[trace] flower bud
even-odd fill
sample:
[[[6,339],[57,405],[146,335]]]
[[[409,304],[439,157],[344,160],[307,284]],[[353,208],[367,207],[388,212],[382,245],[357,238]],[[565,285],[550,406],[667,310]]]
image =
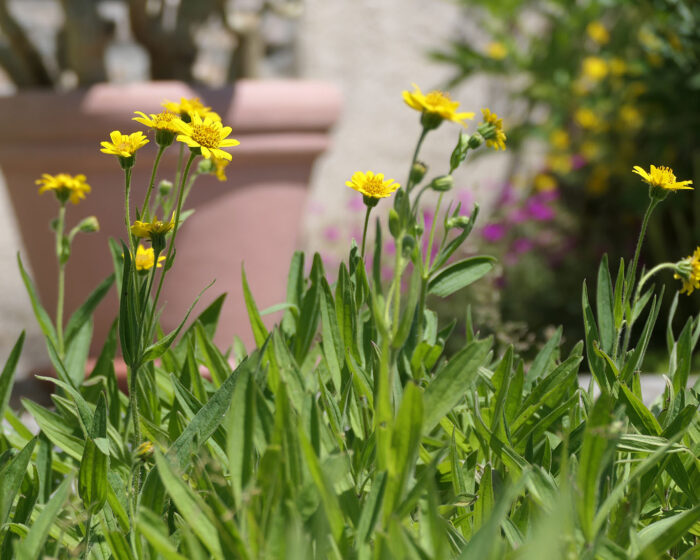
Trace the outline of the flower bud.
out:
[[[118,156],[118,158],[121,168],[126,171],[127,170],[131,169],[134,165],[135,161],[135,155],[130,155],[132,156]]]
[[[454,149],[451,155],[450,160],[450,166],[452,170],[457,169],[459,166],[466,158],[469,147],[470,136],[464,132],[460,132],[459,138],[457,144]]]
[[[425,175],[428,168],[423,162],[417,161],[413,164],[410,175],[410,184],[415,185],[421,182]]]
[[[470,223],[470,216],[459,216],[453,217],[448,219],[446,223],[447,229],[464,229],[468,227]]]
[[[98,219],[94,216],[90,216],[83,219],[78,225],[78,231],[85,233],[91,233],[96,232],[100,230]]]
[[[473,135],[469,138],[468,143],[468,147],[471,149],[475,149],[479,147],[480,147],[483,142],[483,140],[480,136],[476,135]]]
[[[397,238],[400,233],[400,219],[398,214],[395,209],[391,208],[389,212],[389,228],[390,232],[394,238]]]
[[[215,172],[215,167],[211,159],[204,159],[198,163],[198,173],[203,174],[210,174]]]
[[[164,197],[168,195],[172,190],[173,188],[173,184],[171,181],[167,180],[163,179],[165,180],[161,180],[158,186],[158,189],[160,196]]]
[[[137,447],[136,452],[136,457],[141,460],[145,461],[149,459],[153,455],[153,451],[154,447],[151,441],[146,441]]]
[[[429,186],[433,190],[437,192],[446,192],[452,189],[454,182],[452,175],[443,175],[433,179]]]
[[[401,244],[402,254],[405,258],[408,258],[415,247],[416,243],[415,239],[411,235],[407,235],[403,237]]]

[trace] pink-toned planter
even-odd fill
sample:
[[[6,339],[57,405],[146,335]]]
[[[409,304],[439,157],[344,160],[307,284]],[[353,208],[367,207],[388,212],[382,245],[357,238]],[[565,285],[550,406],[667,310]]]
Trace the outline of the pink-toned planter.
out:
[[[114,129],[127,133],[145,128],[131,119],[136,109],[148,113],[160,113],[162,100],[199,97],[218,112],[241,144],[231,150],[233,162],[226,170],[228,182],[220,182],[209,176],[199,178],[186,204],[196,209],[177,235],[177,258],[164,287],[165,310],[161,319],[165,329],[174,328],[198,293],[213,279],[217,279],[196,307],[200,311],[223,291],[228,293],[217,335],[218,344],[228,346],[236,334],[248,344],[253,341],[242,296],[241,271],[242,262],[260,309],[284,301],[288,265],[297,242],[312,164],[329,145],[329,130],[339,115],[340,97],[338,90],[327,83],[298,81],[243,81],[222,90],[197,90],[180,82],[156,82],[125,85],[100,84],[85,90],[62,94],[34,91],[0,99],[0,162],[27,254],[22,256],[31,267],[42,301],[53,316],[56,299],[56,265],[53,235],[47,224],[56,215],[57,203],[49,193],[39,197],[34,181],[43,173],[84,173],[93,190],[84,202],[67,208],[67,228],[89,214],[97,215],[101,225],[100,233],[77,236],[67,270],[66,318],[112,269],[107,237],[125,238],[123,173],[114,157],[99,153],[99,144]],[[132,203],[141,205],[157,148],[150,133],[151,143],[137,153],[132,186]],[[97,353],[117,312],[117,299],[113,289],[96,311],[93,353]],[[178,146],[166,150],[157,178],[173,179]]]

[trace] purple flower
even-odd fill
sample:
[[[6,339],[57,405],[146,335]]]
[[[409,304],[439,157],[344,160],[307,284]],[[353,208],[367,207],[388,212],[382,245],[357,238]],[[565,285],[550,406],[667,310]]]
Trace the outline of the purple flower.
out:
[[[550,207],[533,197],[527,203],[527,211],[530,216],[534,219],[540,221],[544,221],[551,220],[554,216],[554,212]]]
[[[469,215],[474,202],[474,198],[473,194],[470,190],[466,189],[461,189],[456,192],[456,201],[461,204],[460,215]]]
[[[394,240],[390,240],[385,243],[384,248],[385,251],[387,255],[394,255],[396,251],[396,245]]]
[[[505,225],[496,223],[485,225],[482,231],[482,235],[484,239],[490,242],[497,242],[505,236],[507,230]]]
[[[348,209],[355,211],[361,211],[366,209],[364,204],[362,195],[358,195],[360,196],[355,196],[351,197],[348,203]]]
[[[512,244],[511,249],[513,253],[517,254],[521,254],[529,251],[533,248],[534,244],[530,239],[526,238],[517,238]]]
[[[323,230],[323,235],[325,239],[332,242],[337,241],[340,237],[340,232],[338,226],[329,226]]]
[[[530,216],[526,209],[522,208],[516,208],[509,213],[506,219],[509,223],[518,224],[529,220]]]
[[[571,161],[572,169],[575,170],[581,169],[583,167],[587,164],[586,158],[581,154],[573,154],[571,157]]]

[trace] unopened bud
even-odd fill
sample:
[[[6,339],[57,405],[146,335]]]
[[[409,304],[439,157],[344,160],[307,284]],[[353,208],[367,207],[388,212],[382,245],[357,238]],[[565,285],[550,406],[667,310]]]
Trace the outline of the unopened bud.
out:
[[[437,192],[446,192],[452,189],[454,181],[451,175],[444,175],[434,178],[430,184],[431,189]]]
[[[99,231],[99,224],[98,219],[94,216],[90,216],[85,218],[78,224],[78,228],[80,232],[87,233],[91,233]]]
[[[398,214],[395,209],[391,208],[389,212],[389,228],[390,232],[394,238],[398,237],[400,230],[400,219]]]
[[[471,135],[468,141],[468,147],[471,149],[475,149],[479,147],[480,147],[483,142],[483,138],[477,135]]]
[[[402,255],[407,258],[411,253],[416,245],[415,239],[411,235],[407,235],[403,237],[401,245],[402,251]]]
[[[198,164],[198,173],[203,174],[210,174],[215,171],[215,167],[211,159],[202,159]]]
[[[470,221],[470,216],[458,216],[447,219],[446,226],[448,230],[453,229],[465,229],[469,225]]]
[[[173,183],[171,181],[167,180],[161,180],[158,186],[158,189],[160,196],[166,196],[171,192],[173,187]]]
[[[146,460],[152,456],[154,448],[152,442],[146,441],[137,447],[136,452],[136,457],[142,460]]]
[[[410,182],[413,186],[421,182],[424,177],[428,168],[423,162],[417,161],[413,164],[410,175]]]

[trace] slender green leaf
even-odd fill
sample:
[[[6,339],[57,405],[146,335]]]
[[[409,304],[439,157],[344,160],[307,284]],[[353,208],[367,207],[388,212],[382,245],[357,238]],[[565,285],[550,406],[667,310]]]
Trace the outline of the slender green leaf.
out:
[[[14,499],[18,492],[21,486],[26,473],[37,439],[38,438],[32,438],[23,449],[8,462],[0,468],[0,502],[0,527],[7,521],[11,510]]]
[[[478,280],[490,271],[493,267],[496,261],[495,257],[485,256],[478,256],[465,259],[448,266],[432,277],[428,284],[428,293],[436,295],[440,297],[446,297]]]
[[[23,330],[12,349],[0,376],[0,420],[4,417],[4,413],[9,401],[14,380],[15,371],[21,354],[25,338],[25,331]]]

